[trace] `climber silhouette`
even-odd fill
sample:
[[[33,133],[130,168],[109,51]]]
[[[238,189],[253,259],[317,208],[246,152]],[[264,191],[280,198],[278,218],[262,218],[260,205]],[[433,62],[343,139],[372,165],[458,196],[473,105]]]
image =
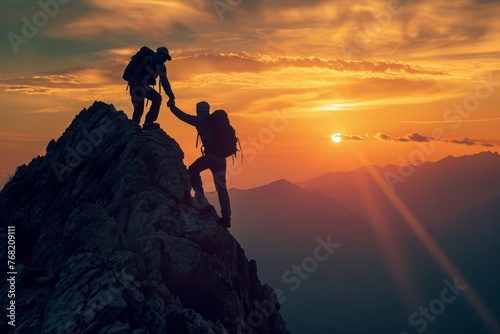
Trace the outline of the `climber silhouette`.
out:
[[[151,100],[151,106],[149,112],[147,113],[143,127],[145,129],[151,129],[159,127],[155,122],[157,120],[162,100],[160,93],[150,86],[156,86],[156,78],[160,76],[160,83],[169,98],[167,105],[174,101],[175,97],[167,77],[165,62],[172,59],[166,47],[159,47],[156,52],[146,47],[142,47],[131,59],[124,72],[123,77],[130,85],[130,93],[132,102],[134,109],[132,120],[139,125],[144,109],[144,99]]]
[[[229,228],[231,220],[230,200],[226,184],[226,157],[217,154],[217,150],[214,146],[213,140],[209,125],[210,109],[210,105],[204,101],[197,103],[196,108],[196,116],[187,114],[181,110],[175,105],[175,101],[172,101],[169,106],[172,113],[181,120],[196,127],[204,148],[204,154],[188,167],[191,180],[191,185],[195,193],[195,200],[201,212],[208,212],[216,210],[209,203],[205,196],[200,173],[208,168],[212,173],[221,208],[221,217],[218,222],[224,227]]]

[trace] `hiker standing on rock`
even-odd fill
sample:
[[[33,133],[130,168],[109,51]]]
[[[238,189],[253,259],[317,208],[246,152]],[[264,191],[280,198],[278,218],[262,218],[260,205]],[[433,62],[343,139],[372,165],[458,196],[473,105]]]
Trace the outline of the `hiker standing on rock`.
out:
[[[139,125],[144,109],[144,99],[151,100],[151,106],[146,116],[143,129],[151,129],[159,127],[155,122],[157,120],[162,100],[160,93],[150,86],[156,86],[156,78],[160,76],[160,83],[169,98],[168,105],[174,101],[175,97],[167,77],[165,62],[172,59],[166,47],[159,47],[156,52],[145,46],[144,45],[131,59],[123,74],[123,79],[129,83],[131,99],[134,109],[132,120]]]
[[[197,131],[202,143],[202,151],[203,155],[190,165],[188,168],[191,180],[191,185],[195,193],[196,208],[200,209],[200,213],[206,213],[214,210],[205,196],[200,173],[205,170],[210,169],[213,175],[215,185],[218,196],[221,209],[221,217],[218,222],[226,228],[230,228],[231,216],[230,201],[226,183],[226,157],[236,154],[237,139],[235,131],[231,126],[226,112],[222,110],[217,110],[210,114],[210,107],[207,102],[203,101],[196,104],[196,116],[187,114],[175,106],[175,102],[170,103],[169,106],[173,114],[181,120],[196,127]]]

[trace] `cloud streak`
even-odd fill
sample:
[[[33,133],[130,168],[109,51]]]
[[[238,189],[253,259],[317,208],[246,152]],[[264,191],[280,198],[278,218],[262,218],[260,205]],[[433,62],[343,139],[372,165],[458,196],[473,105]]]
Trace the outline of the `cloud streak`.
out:
[[[360,141],[364,140],[362,136],[357,135],[353,134],[341,134],[341,136],[340,136],[342,140],[359,141]]]
[[[0,132],[0,146],[7,147],[22,147],[25,145],[31,145],[35,143],[39,144],[46,142],[46,137],[27,134],[16,133],[6,132]]]
[[[215,99],[232,100],[228,92],[235,92],[234,101],[242,100],[242,95],[258,96],[258,99],[302,93],[306,93],[310,98],[309,105],[316,104],[319,110],[329,111],[328,103],[331,99],[332,91],[344,98],[344,103],[335,103],[341,109],[369,109],[388,105],[413,104],[415,94],[420,94],[419,102],[442,98],[442,94],[451,94],[448,90],[429,95],[428,90],[435,86],[431,82],[446,77],[446,73],[410,64],[392,61],[362,61],[315,57],[254,55],[248,52],[192,52],[172,50],[173,61],[167,63],[169,78],[175,90],[189,94],[194,89],[203,89]],[[125,66],[136,49],[128,47],[97,52],[94,56],[93,67],[69,67],[65,69],[15,77],[0,78],[0,87],[8,94],[24,95],[57,96],[79,100],[105,99],[109,95],[115,101],[117,92],[123,95],[126,84],[121,77]],[[274,106],[263,106],[264,109],[277,108],[284,103],[280,99]],[[391,97],[382,96],[386,90],[392,91]],[[353,87],[368,87],[362,90]],[[235,91],[242,88],[246,91]],[[129,97],[121,97],[127,101]]]
[[[388,134],[384,133],[377,133],[373,135],[364,137],[356,134],[342,135],[342,139],[349,140],[364,140],[375,139],[383,142],[404,143],[410,143],[412,142],[417,143],[434,142],[449,143],[461,145],[472,146],[497,147],[500,147],[500,141],[495,139],[472,139],[465,137],[466,138],[454,139],[441,137],[438,139],[436,139],[431,136],[426,136],[416,132],[403,136],[392,136]]]
[[[401,121],[402,123],[415,124],[456,124],[458,120],[433,120],[429,121]],[[461,119],[460,122],[463,123],[486,123],[500,121],[500,117],[493,117],[493,118],[471,119]]]

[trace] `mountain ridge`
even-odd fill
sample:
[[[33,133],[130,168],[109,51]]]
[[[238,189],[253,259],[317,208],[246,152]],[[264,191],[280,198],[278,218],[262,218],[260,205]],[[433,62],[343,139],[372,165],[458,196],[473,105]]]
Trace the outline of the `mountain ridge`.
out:
[[[16,328],[8,325],[4,316],[0,321],[0,327],[4,333],[30,332],[35,333],[163,333],[167,332],[190,333],[289,333],[279,311],[280,305],[271,287],[259,281],[255,260],[248,260],[238,241],[211,216],[202,215],[185,204],[191,186],[179,144],[161,129],[143,131],[122,112],[103,102],[95,102],[91,107],[80,112],[58,140],[50,140],[45,154],[20,167],[0,193],[0,230],[6,233],[8,226],[15,227],[17,284],[15,301],[17,309]],[[9,288],[6,279],[2,279],[0,290],[6,296]],[[8,300],[4,300],[1,306],[6,308]]]
[[[307,188],[309,183],[319,182],[323,180],[338,174],[346,174],[358,172],[363,173],[367,173],[367,169],[372,167],[379,171],[392,171],[397,170],[400,166],[392,164],[388,164],[383,166],[372,164],[360,167],[352,170],[346,171],[332,171],[321,173],[320,175],[297,182],[291,182],[294,184],[302,186]],[[429,161],[422,164],[415,165],[409,164],[405,166],[412,166],[416,168],[420,166],[446,162],[446,163],[462,159],[472,159],[476,157],[495,158],[500,158],[500,154],[495,151],[489,151],[489,150],[472,154],[457,156],[449,155],[439,160],[431,162]]]
[[[450,156],[433,163],[427,163],[414,167],[411,174],[406,176],[393,190],[394,194],[407,206],[426,227],[433,228],[459,214],[487,202],[500,194],[500,155],[496,152],[487,151],[475,154],[457,157]],[[329,173],[296,184],[306,189],[323,195],[342,203],[356,212],[366,212],[367,218],[371,219],[373,215],[370,211],[370,207],[376,207],[384,220],[393,222],[403,220],[382,187],[369,172],[364,172],[359,170],[349,172]],[[388,169],[378,167],[377,172],[380,177],[385,178],[385,172],[394,173],[393,166]]]

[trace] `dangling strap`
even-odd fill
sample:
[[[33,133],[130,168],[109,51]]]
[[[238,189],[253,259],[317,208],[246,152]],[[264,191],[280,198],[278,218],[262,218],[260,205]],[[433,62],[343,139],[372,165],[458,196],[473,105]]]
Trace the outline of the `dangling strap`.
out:
[[[196,142],[196,148],[198,148],[198,146],[200,139],[200,135],[198,132]],[[203,143],[200,147],[200,150],[203,156],[204,154],[205,156],[204,149]]]
[[[237,143],[239,147],[239,150],[241,154],[241,164],[243,164],[243,159],[244,157],[241,145],[241,143],[238,137],[237,138]]]

